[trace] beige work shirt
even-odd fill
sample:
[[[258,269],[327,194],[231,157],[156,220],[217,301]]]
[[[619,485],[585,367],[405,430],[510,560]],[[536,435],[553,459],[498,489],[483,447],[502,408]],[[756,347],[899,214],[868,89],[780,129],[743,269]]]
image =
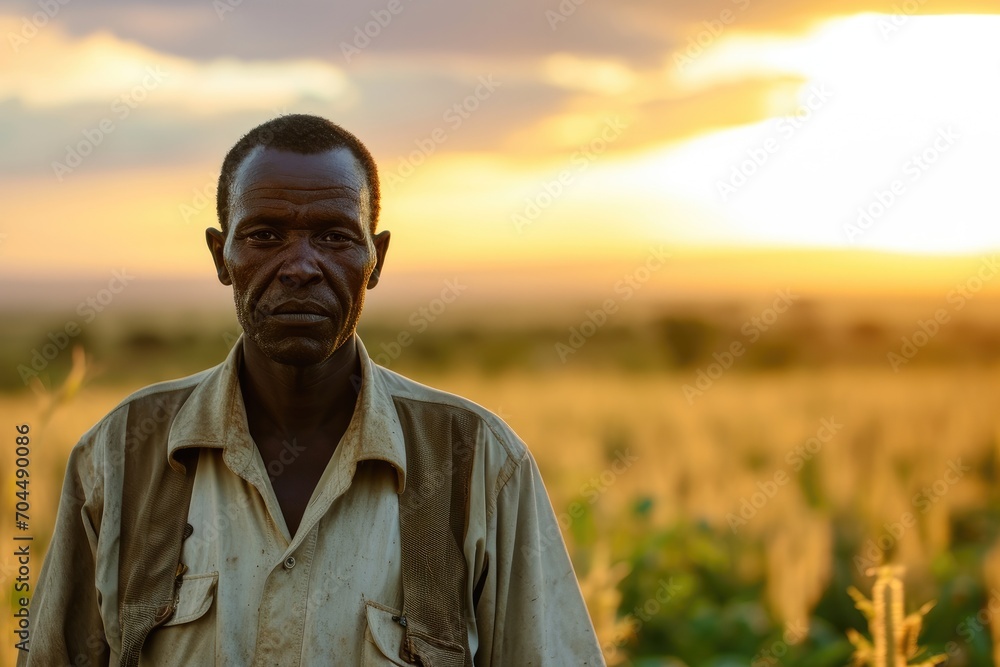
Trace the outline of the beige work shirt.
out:
[[[30,660],[22,653],[17,664],[55,664],[50,657],[94,656],[92,664],[117,664],[120,649],[117,551],[121,495],[120,451],[136,434],[124,433],[128,404],[138,398],[193,387],[189,397],[171,415],[167,449],[201,448],[187,520],[195,531],[184,543],[181,561],[187,565],[173,618],[146,639],[141,666],[406,665],[399,657],[403,630],[392,618],[401,608],[399,497],[407,481],[404,435],[392,398],[397,397],[471,410],[485,423],[474,453],[469,526],[463,547],[469,576],[466,586],[468,640],[476,666],[565,665],[603,665],[597,640],[537,467],[523,443],[501,419],[470,401],[423,386],[373,363],[359,340],[362,380],[355,414],[312,495],[296,534],[290,536],[268,477],[281,474],[281,458],[266,469],[248,429],[238,372],[242,361],[242,340],[221,365],[190,377],[145,388],[131,396],[83,437],[70,461],[56,531],[36,592],[45,602],[34,608]],[[66,568],[93,573],[99,623],[106,636],[82,649],[61,641],[60,631],[75,613],[86,613],[87,603],[71,599],[90,595],[45,590],[71,580]],[[486,570],[485,583],[478,605],[472,610],[473,589]],[[286,457],[296,456],[295,443],[287,443]],[[80,554],[89,553],[94,562],[79,563]]]

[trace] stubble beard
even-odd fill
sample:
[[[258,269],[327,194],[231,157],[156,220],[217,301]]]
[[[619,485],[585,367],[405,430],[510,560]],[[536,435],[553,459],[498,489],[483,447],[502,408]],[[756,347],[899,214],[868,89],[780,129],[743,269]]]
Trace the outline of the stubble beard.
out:
[[[268,317],[258,311],[255,305],[237,297],[235,305],[237,318],[246,336],[258,347],[263,354],[276,363],[299,367],[305,367],[322,363],[354,335],[364,303],[364,293],[362,293],[348,313],[347,327],[343,327],[344,319],[340,317],[330,317],[329,335],[319,335],[315,332],[310,335],[289,336],[278,333],[276,323],[270,322]]]

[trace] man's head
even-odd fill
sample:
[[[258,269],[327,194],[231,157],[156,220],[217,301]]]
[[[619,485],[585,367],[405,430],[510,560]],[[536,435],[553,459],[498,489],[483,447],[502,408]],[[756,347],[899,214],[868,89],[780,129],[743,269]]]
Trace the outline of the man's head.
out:
[[[217,216],[221,228],[225,233],[228,229],[231,192],[234,173],[249,153],[259,146],[305,154],[325,152],[335,148],[348,148],[363,168],[367,182],[371,231],[376,231],[380,207],[380,190],[376,164],[370,152],[356,136],[328,120],[318,116],[302,114],[292,114],[277,117],[254,128],[244,135],[228,152],[223,162],[217,187]]]
[[[389,231],[373,233],[378,205],[374,163],[366,149],[349,134],[325,120],[309,116],[286,116],[256,128],[236,145],[227,156],[220,181],[219,204],[221,230],[206,229],[206,239],[222,283],[233,286],[237,316],[247,338],[275,363],[307,367],[325,361],[353,335],[363,307],[365,292],[377,284],[389,242]],[[309,127],[300,134],[283,124],[280,132],[260,131],[287,119],[297,119],[291,127]],[[323,143],[342,135],[351,138],[343,143]],[[314,131],[326,137],[310,143]],[[316,128],[335,128],[331,136]],[[258,138],[239,148],[255,132]]]

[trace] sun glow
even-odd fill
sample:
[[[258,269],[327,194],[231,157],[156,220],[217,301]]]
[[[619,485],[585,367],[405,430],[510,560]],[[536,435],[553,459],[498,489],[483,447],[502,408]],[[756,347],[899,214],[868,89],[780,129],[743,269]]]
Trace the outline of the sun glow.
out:
[[[786,39],[741,35],[725,38],[688,67],[678,83],[694,90],[750,76],[800,75],[807,80],[792,101],[779,92],[772,99],[772,116],[757,123],[718,131],[688,140],[663,151],[640,168],[656,170],[662,177],[662,196],[687,202],[711,220],[705,241],[737,244],[792,245],[874,249],[921,253],[981,252],[1000,245],[992,178],[1000,141],[995,118],[1000,117],[1000,89],[992,85],[1000,58],[1000,45],[992,36],[1000,26],[1000,16],[954,16],[900,17],[866,14],[828,22],[802,38]]]

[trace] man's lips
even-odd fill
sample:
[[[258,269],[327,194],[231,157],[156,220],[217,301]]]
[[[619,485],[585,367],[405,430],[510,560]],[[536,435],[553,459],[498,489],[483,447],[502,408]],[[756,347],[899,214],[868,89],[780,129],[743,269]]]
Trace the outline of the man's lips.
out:
[[[326,315],[329,311],[329,309],[314,301],[310,301],[290,300],[282,303],[270,309],[270,314],[303,314]]]
[[[300,323],[304,324],[313,323],[317,323],[329,319],[324,315],[308,313],[274,313],[270,316],[272,320],[276,320],[282,323],[291,324],[296,324]]]
[[[292,324],[301,323],[317,323],[329,318],[330,309],[324,307],[320,304],[312,301],[305,301],[294,300],[284,302],[270,309],[262,309],[270,318],[280,322]]]

